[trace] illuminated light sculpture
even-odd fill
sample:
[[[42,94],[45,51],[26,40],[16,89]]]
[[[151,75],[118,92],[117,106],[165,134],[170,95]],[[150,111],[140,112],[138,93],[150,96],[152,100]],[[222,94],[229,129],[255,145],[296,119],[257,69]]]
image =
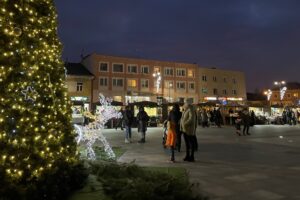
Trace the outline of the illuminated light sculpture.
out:
[[[287,87],[284,87],[280,89],[280,100],[283,100],[285,94],[287,89]]]
[[[161,83],[161,76],[160,72],[155,72],[154,74],[153,72],[153,77],[157,78],[156,79],[156,92],[158,93],[159,92],[159,88]]]
[[[86,126],[84,126],[74,125],[76,133],[78,135],[76,139],[77,144],[81,144],[85,146],[86,147],[86,151],[83,156],[90,160],[95,160],[96,158],[95,151],[94,153],[93,147],[96,141],[98,140],[102,143],[104,147],[104,151],[107,153],[108,157],[113,159],[116,157],[111,147],[102,132],[106,123],[111,119],[114,118],[121,118],[122,114],[116,110],[113,106],[111,106],[112,99],[108,98],[107,98],[101,94],[99,96],[101,105],[97,115],[95,121]]]
[[[269,89],[265,92],[263,93],[266,95],[267,95],[268,102],[270,100],[272,93],[273,92]]]

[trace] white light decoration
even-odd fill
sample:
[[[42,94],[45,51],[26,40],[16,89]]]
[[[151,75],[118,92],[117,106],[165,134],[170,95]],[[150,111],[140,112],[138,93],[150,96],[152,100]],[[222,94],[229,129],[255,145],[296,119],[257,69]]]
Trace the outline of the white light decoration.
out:
[[[26,101],[27,100],[35,101],[36,99],[37,92],[30,86],[26,86],[28,87],[26,89],[21,91],[21,92],[24,96]]]
[[[280,100],[283,100],[285,94],[287,89],[287,87],[284,87],[280,89]]]
[[[153,75],[154,78],[155,76],[156,80],[156,88],[157,94],[159,92],[159,88],[161,83],[161,77],[160,72],[155,72]]]
[[[268,102],[270,100],[272,93],[273,92],[269,89],[263,94],[267,95]]]
[[[98,140],[104,145],[104,150],[107,154],[109,158],[114,158],[116,157],[112,149],[102,132],[106,123],[111,119],[114,118],[121,118],[122,114],[116,110],[113,106],[111,106],[112,99],[108,98],[107,98],[101,94],[99,96],[101,105],[100,108],[99,112],[97,113],[95,121],[86,126],[74,125],[75,129],[75,130],[78,135],[76,139],[77,144],[81,144],[86,146],[86,155],[83,156],[85,156],[90,160],[95,160],[96,158],[95,151],[94,153],[93,147],[94,143]]]

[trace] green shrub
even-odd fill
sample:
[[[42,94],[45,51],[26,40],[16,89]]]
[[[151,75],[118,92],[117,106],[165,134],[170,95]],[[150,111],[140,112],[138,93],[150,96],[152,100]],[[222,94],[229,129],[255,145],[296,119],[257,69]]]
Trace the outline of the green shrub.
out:
[[[168,174],[160,172],[153,170],[148,170],[143,168],[136,165],[119,165],[115,163],[108,164],[102,164],[92,165],[92,173],[97,175],[98,179],[103,185],[104,192],[113,199],[124,200],[135,200],[139,199],[146,200],[173,200],[178,199],[191,200],[195,200],[208,199],[200,196],[193,196],[191,189],[191,185],[187,183],[184,179],[177,178]]]

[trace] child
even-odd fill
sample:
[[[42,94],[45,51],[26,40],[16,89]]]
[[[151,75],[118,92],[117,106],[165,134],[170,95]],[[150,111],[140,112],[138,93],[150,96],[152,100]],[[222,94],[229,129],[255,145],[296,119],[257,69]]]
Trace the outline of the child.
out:
[[[172,122],[168,121],[167,126],[168,131],[167,132],[167,138],[166,143],[165,145],[170,148],[171,158],[170,157],[170,162],[175,162],[175,152],[174,152],[176,145],[176,137],[175,124]]]
[[[241,128],[242,120],[240,116],[240,113],[237,117],[236,121],[235,119],[236,129],[236,135],[237,133],[240,137],[241,135]]]

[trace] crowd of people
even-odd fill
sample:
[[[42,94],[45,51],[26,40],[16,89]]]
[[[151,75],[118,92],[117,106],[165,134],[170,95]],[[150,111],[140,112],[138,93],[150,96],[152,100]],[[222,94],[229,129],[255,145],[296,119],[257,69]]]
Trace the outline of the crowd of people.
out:
[[[217,110],[216,108],[212,109],[207,109],[203,108],[203,110],[202,108],[198,114],[198,123],[202,125],[203,129],[205,127],[209,127],[211,125],[215,125],[219,127],[221,127],[222,124],[224,124],[222,115],[219,107]]]
[[[298,118],[300,115],[300,113],[296,110],[294,110],[288,107],[286,107],[283,112],[282,115],[282,122],[283,124],[296,125],[298,122]]]

